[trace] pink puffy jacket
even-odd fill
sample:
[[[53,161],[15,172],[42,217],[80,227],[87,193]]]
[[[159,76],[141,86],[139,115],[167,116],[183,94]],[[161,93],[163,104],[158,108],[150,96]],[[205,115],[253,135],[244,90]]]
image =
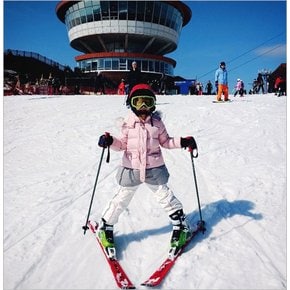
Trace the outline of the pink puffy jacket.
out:
[[[130,113],[126,121],[123,123],[120,138],[113,137],[113,143],[111,146],[112,150],[119,151],[124,150],[124,153],[121,165],[127,168],[138,169],[140,170],[140,181],[144,183],[145,177],[146,169],[157,167],[164,165],[164,162],[160,146],[168,149],[181,148],[180,137],[178,138],[169,137],[166,128],[159,115],[155,112],[152,116],[148,116],[145,121],[139,119],[134,113]]]

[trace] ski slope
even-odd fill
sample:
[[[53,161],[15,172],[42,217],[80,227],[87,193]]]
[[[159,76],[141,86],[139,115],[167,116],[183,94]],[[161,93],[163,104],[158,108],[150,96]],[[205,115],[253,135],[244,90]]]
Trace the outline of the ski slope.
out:
[[[286,289],[286,96],[278,97],[272,94],[231,98],[235,102],[220,104],[211,103],[215,96],[157,96],[157,109],[161,111],[170,136],[195,136],[199,149],[199,156],[195,161],[196,172],[203,217],[207,230],[204,235],[199,234],[180,258],[159,289]],[[82,228],[85,222],[101,153],[97,144],[99,136],[106,131],[117,137],[123,117],[128,113],[123,96],[8,96],[3,99],[4,123],[4,199],[4,289],[116,289],[110,270],[93,236],[88,230],[84,236]],[[115,237],[118,257],[125,270],[138,289],[147,289],[139,285],[150,276],[166,256],[171,232],[171,226],[168,218],[146,185],[141,185],[128,208],[121,216],[115,228]],[[193,223],[199,219],[197,202],[189,153],[184,149],[162,150],[170,174],[169,185],[184,205],[184,209]],[[90,218],[98,221],[105,206],[116,192],[117,186],[115,175],[123,153],[111,151],[110,164],[103,162]]]

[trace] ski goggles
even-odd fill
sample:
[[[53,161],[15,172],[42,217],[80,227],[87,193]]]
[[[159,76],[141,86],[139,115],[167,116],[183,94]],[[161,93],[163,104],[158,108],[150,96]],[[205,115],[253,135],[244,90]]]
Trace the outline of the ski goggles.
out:
[[[131,106],[138,110],[139,110],[143,107],[150,109],[154,107],[155,105],[155,98],[152,96],[133,96],[131,100]]]

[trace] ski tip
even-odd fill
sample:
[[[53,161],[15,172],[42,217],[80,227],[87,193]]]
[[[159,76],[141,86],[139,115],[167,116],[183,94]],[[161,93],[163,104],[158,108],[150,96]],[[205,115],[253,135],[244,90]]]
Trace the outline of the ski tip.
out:
[[[120,289],[136,289],[136,287],[132,284],[130,285],[118,285]]]
[[[149,287],[153,288],[155,286],[149,283],[145,283],[147,282],[143,283],[142,282],[141,286]]]

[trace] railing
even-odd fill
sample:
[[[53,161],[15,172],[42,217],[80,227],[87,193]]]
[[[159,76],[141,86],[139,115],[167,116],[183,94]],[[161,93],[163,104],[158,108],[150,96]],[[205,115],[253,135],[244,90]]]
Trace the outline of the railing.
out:
[[[51,66],[54,66],[63,71],[65,70],[66,66],[59,64],[59,63],[52,60],[37,53],[25,51],[8,49],[4,51],[4,54],[7,55],[11,54],[15,56],[19,56],[33,58]]]

